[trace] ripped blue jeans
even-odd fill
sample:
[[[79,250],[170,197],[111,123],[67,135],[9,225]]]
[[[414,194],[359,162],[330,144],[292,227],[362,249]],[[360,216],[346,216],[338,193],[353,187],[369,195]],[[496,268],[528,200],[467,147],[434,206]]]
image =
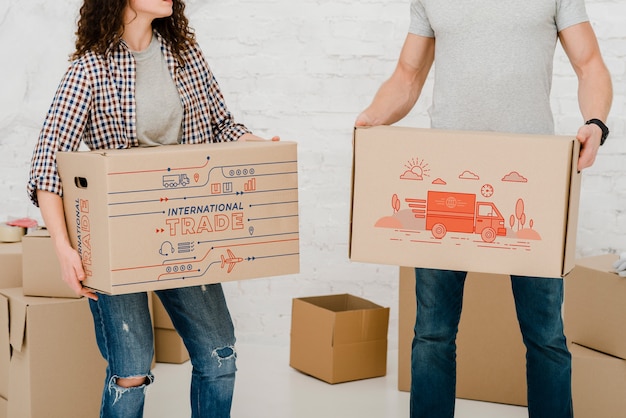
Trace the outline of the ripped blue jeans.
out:
[[[156,291],[178,332],[181,336],[189,353],[192,365],[192,374],[190,400],[193,418],[226,418],[230,416],[236,369],[236,360],[234,328],[220,284],[215,284]],[[152,323],[148,309],[148,296],[145,292],[113,296],[98,294],[98,301],[89,300],[94,322],[98,347],[108,364],[101,406],[100,418],[138,418],[143,416],[145,390],[155,380],[150,370],[154,351]],[[117,385],[117,379],[145,377],[144,384],[128,388]]]

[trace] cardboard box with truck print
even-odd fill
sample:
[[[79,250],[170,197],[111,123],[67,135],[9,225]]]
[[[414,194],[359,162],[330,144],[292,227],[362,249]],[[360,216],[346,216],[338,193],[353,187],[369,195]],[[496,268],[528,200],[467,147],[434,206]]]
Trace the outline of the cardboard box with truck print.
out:
[[[529,135],[411,128],[391,126],[355,128],[351,220],[350,257],[353,261],[501,274],[548,277],[561,277],[573,268],[581,175],[577,170],[579,144],[574,136]]]

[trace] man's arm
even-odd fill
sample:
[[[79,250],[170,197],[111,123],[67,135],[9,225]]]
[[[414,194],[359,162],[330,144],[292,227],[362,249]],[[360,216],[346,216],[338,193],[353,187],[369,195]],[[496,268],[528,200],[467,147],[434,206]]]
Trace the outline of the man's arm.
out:
[[[395,70],[391,77],[381,85],[372,102],[358,117],[355,123],[356,126],[390,125],[400,120],[409,113],[417,101],[434,60],[434,53],[435,39],[412,34],[408,34],[404,44]]]
[[[559,33],[560,41],[574,69],[579,81],[578,94],[578,99],[581,112],[585,121],[594,118],[606,122],[612,102],[612,84],[610,75],[603,61],[595,34],[589,22],[585,22],[567,28]],[[581,170],[590,166],[594,163],[599,146],[602,133],[601,129],[595,124],[589,124],[581,127],[578,131],[577,138],[582,146],[577,168]]]

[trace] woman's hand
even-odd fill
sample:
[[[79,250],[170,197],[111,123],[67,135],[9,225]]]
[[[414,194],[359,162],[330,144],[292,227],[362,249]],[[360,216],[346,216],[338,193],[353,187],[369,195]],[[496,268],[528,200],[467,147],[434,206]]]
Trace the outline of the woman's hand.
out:
[[[267,141],[267,139],[262,138],[258,136],[248,133],[243,135],[237,140],[242,141]],[[280,141],[280,137],[278,136],[274,136],[269,140],[272,141]]]
[[[98,299],[97,295],[90,289],[83,287],[82,282],[86,277],[83,267],[81,258],[77,251],[72,248],[68,237],[63,204],[60,195],[38,189],[37,194],[37,198],[43,219],[53,242],[60,265],[61,269],[62,278],[71,289],[78,295],[84,296],[94,300]]]
[[[73,249],[70,245],[66,243],[55,245],[57,255],[61,268],[62,278],[71,289],[78,295],[84,296],[94,300],[98,299],[96,294],[90,289],[83,287],[82,282],[86,277],[80,256],[77,251]]]

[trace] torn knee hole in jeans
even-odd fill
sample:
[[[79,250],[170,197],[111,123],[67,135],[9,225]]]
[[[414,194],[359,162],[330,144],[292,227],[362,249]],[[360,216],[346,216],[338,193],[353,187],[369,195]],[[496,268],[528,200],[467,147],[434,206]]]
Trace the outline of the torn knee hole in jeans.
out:
[[[217,348],[212,352],[211,357],[217,359],[218,363],[218,367],[222,367],[222,362],[228,360],[232,359],[236,359],[236,352],[234,346],[227,346],[225,347]]]
[[[114,406],[121,398],[124,394],[132,390],[140,389],[145,393],[149,385],[153,382],[154,378],[152,375],[143,375],[122,377],[115,375],[110,378],[108,387],[109,393],[115,390],[115,397],[113,403]],[[121,379],[134,379],[137,378],[143,378],[143,380],[140,384],[127,387],[120,386],[117,382]]]

